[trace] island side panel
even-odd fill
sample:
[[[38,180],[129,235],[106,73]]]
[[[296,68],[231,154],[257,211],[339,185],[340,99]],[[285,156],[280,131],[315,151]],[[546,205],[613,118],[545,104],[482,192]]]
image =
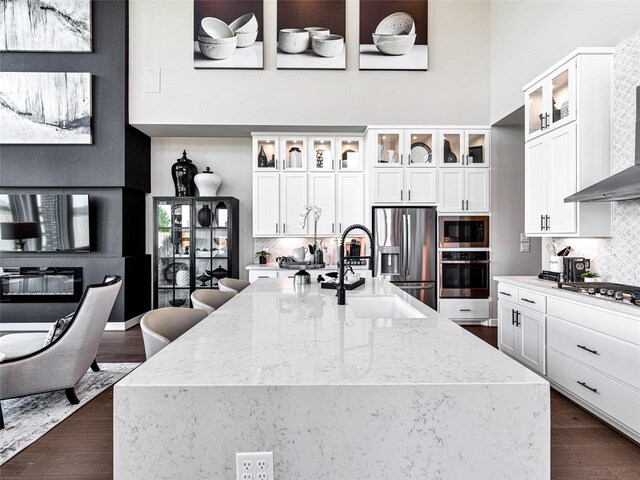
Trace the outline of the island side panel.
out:
[[[418,479],[440,478],[507,479],[544,479],[550,477],[550,403],[548,382],[528,384],[381,386],[288,386],[174,387],[116,386],[114,396],[114,479],[235,479],[235,452],[273,451],[276,480],[308,478],[325,479],[389,478]]]

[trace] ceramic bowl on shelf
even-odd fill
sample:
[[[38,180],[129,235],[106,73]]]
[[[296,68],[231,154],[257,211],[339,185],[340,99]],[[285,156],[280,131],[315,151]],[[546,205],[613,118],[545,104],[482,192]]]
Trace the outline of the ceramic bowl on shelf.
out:
[[[233,30],[223,21],[214,17],[206,17],[201,20],[198,37],[211,38],[228,38],[234,36]]]
[[[235,36],[229,41],[217,43],[211,43],[199,41],[198,43],[201,53],[207,58],[215,60],[223,60],[232,56],[236,48],[238,39]]]
[[[415,22],[410,14],[403,12],[396,12],[384,18],[378,25],[375,31],[376,34],[400,35],[415,34]]]
[[[324,57],[334,57],[342,53],[344,49],[344,38],[339,35],[317,35],[312,38],[312,50],[318,55]]]
[[[236,33],[236,35],[238,40],[237,47],[240,48],[248,47],[254,44],[257,38],[258,33],[257,29],[255,32],[249,33]]]
[[[409,52],[414,46],[416,38],[416,34],[393,35],[381,34],[373,34],[373,38],[374,44],[379,51],[388,55],[403,55]]]
[[[230,29],[237,34],[248,34],[253,33],[258,31],[259,26],[256,18],[253,13],[248,13],[241,16],[229,24]]]
[[[280,29],[278,36],[278,45],[281,50],[286,53],[293,54],[301,53],[307,50],[309,46],[309,33],[303,29]]]
[[[330,33],[330,29],[323,27],[306,27],[303,29],[309,33],[310,42],[312,42],[313,37],[317,35],[329,35]]]

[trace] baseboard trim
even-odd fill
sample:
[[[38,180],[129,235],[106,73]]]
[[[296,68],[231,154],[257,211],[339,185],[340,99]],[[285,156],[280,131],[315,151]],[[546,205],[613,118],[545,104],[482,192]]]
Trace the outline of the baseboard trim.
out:
[[[0,323],[0,332],[5,332],[9,331],[14,332],[21,332],[48,331],[51,326],[51,323],[44,323],[34,322],[32,323]],[[125,331],[140,323],[140,321],[143,315],[140,315],[124,322],[108,322],[105,327],[105,331]]]

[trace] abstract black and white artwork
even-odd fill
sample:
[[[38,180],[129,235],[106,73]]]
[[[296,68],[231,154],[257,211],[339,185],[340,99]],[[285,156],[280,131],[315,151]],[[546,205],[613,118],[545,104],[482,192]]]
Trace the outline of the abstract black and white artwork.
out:
[[[0,144],[91,144],[91,73],[44,73],[0,72]]]
[[[91,0],[0,0],[0,51],[83,52],[91,52],[92,47],[91,22]]]

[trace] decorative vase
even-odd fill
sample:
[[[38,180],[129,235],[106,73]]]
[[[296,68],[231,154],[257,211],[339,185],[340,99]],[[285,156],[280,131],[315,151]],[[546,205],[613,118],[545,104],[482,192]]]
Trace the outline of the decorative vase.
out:
[[[216,226],[222,228],[228,226],[228,210],[226,204],[221,201],[216,204],[215,210],[215,218]]]
[[[190,275],[188,270],[181,270],[176,273],[176,285],[179,286],[188,286],[189,284],[189,279]]]
[[[199,192],[199,196],[212,197],[217,196],[217,191],[220,186],[222,181],[220,175],[216,174],[215,172],[211,171],[209,167],[206,167],[206,170],[196,175],[195,176],[194,180]]]
[[[259,259],[259,264],[261,265],[265,265],[267,262],[267,258],[262,256],[260,256]]]
[[[201,227],[210,227],[212,220],[212,212],[210,206],[205,204],[197,213],[197,220]]]
[[[225,269],[220,265],[210,273],[208,272],[210,275],[218,280],[227,277],[228,273],[229,272]]]
[[[317,248],[314,254],[314,263],[317,264],[322,264],[324,259],[323,255],[323,251],[321,249]]]
[[[302,154],[301,150],[297,147],[292,147],[289,151],[289,163],[290,163],[289,167],[292,168],[301,168],[302,166]]]
[[[186,150],[184,150],[182,157],[178,159],[176,163],[173,164],[171,171],[175,189],[175,196],[179,197],[190,196],[195,196],[195,189],[194,178],[198,172],[196,165],[191,160],[187,158]]]
[[[457,163],[457,156],[452,152],[449,140],[445,139],[444,142],[444,163]]]
[[[266,154],[264,150],[264,146],[262,145],[261,144],[260,149],[258,156],[258,167],[260,168],[264,168],[268,167],[268,159]]]

